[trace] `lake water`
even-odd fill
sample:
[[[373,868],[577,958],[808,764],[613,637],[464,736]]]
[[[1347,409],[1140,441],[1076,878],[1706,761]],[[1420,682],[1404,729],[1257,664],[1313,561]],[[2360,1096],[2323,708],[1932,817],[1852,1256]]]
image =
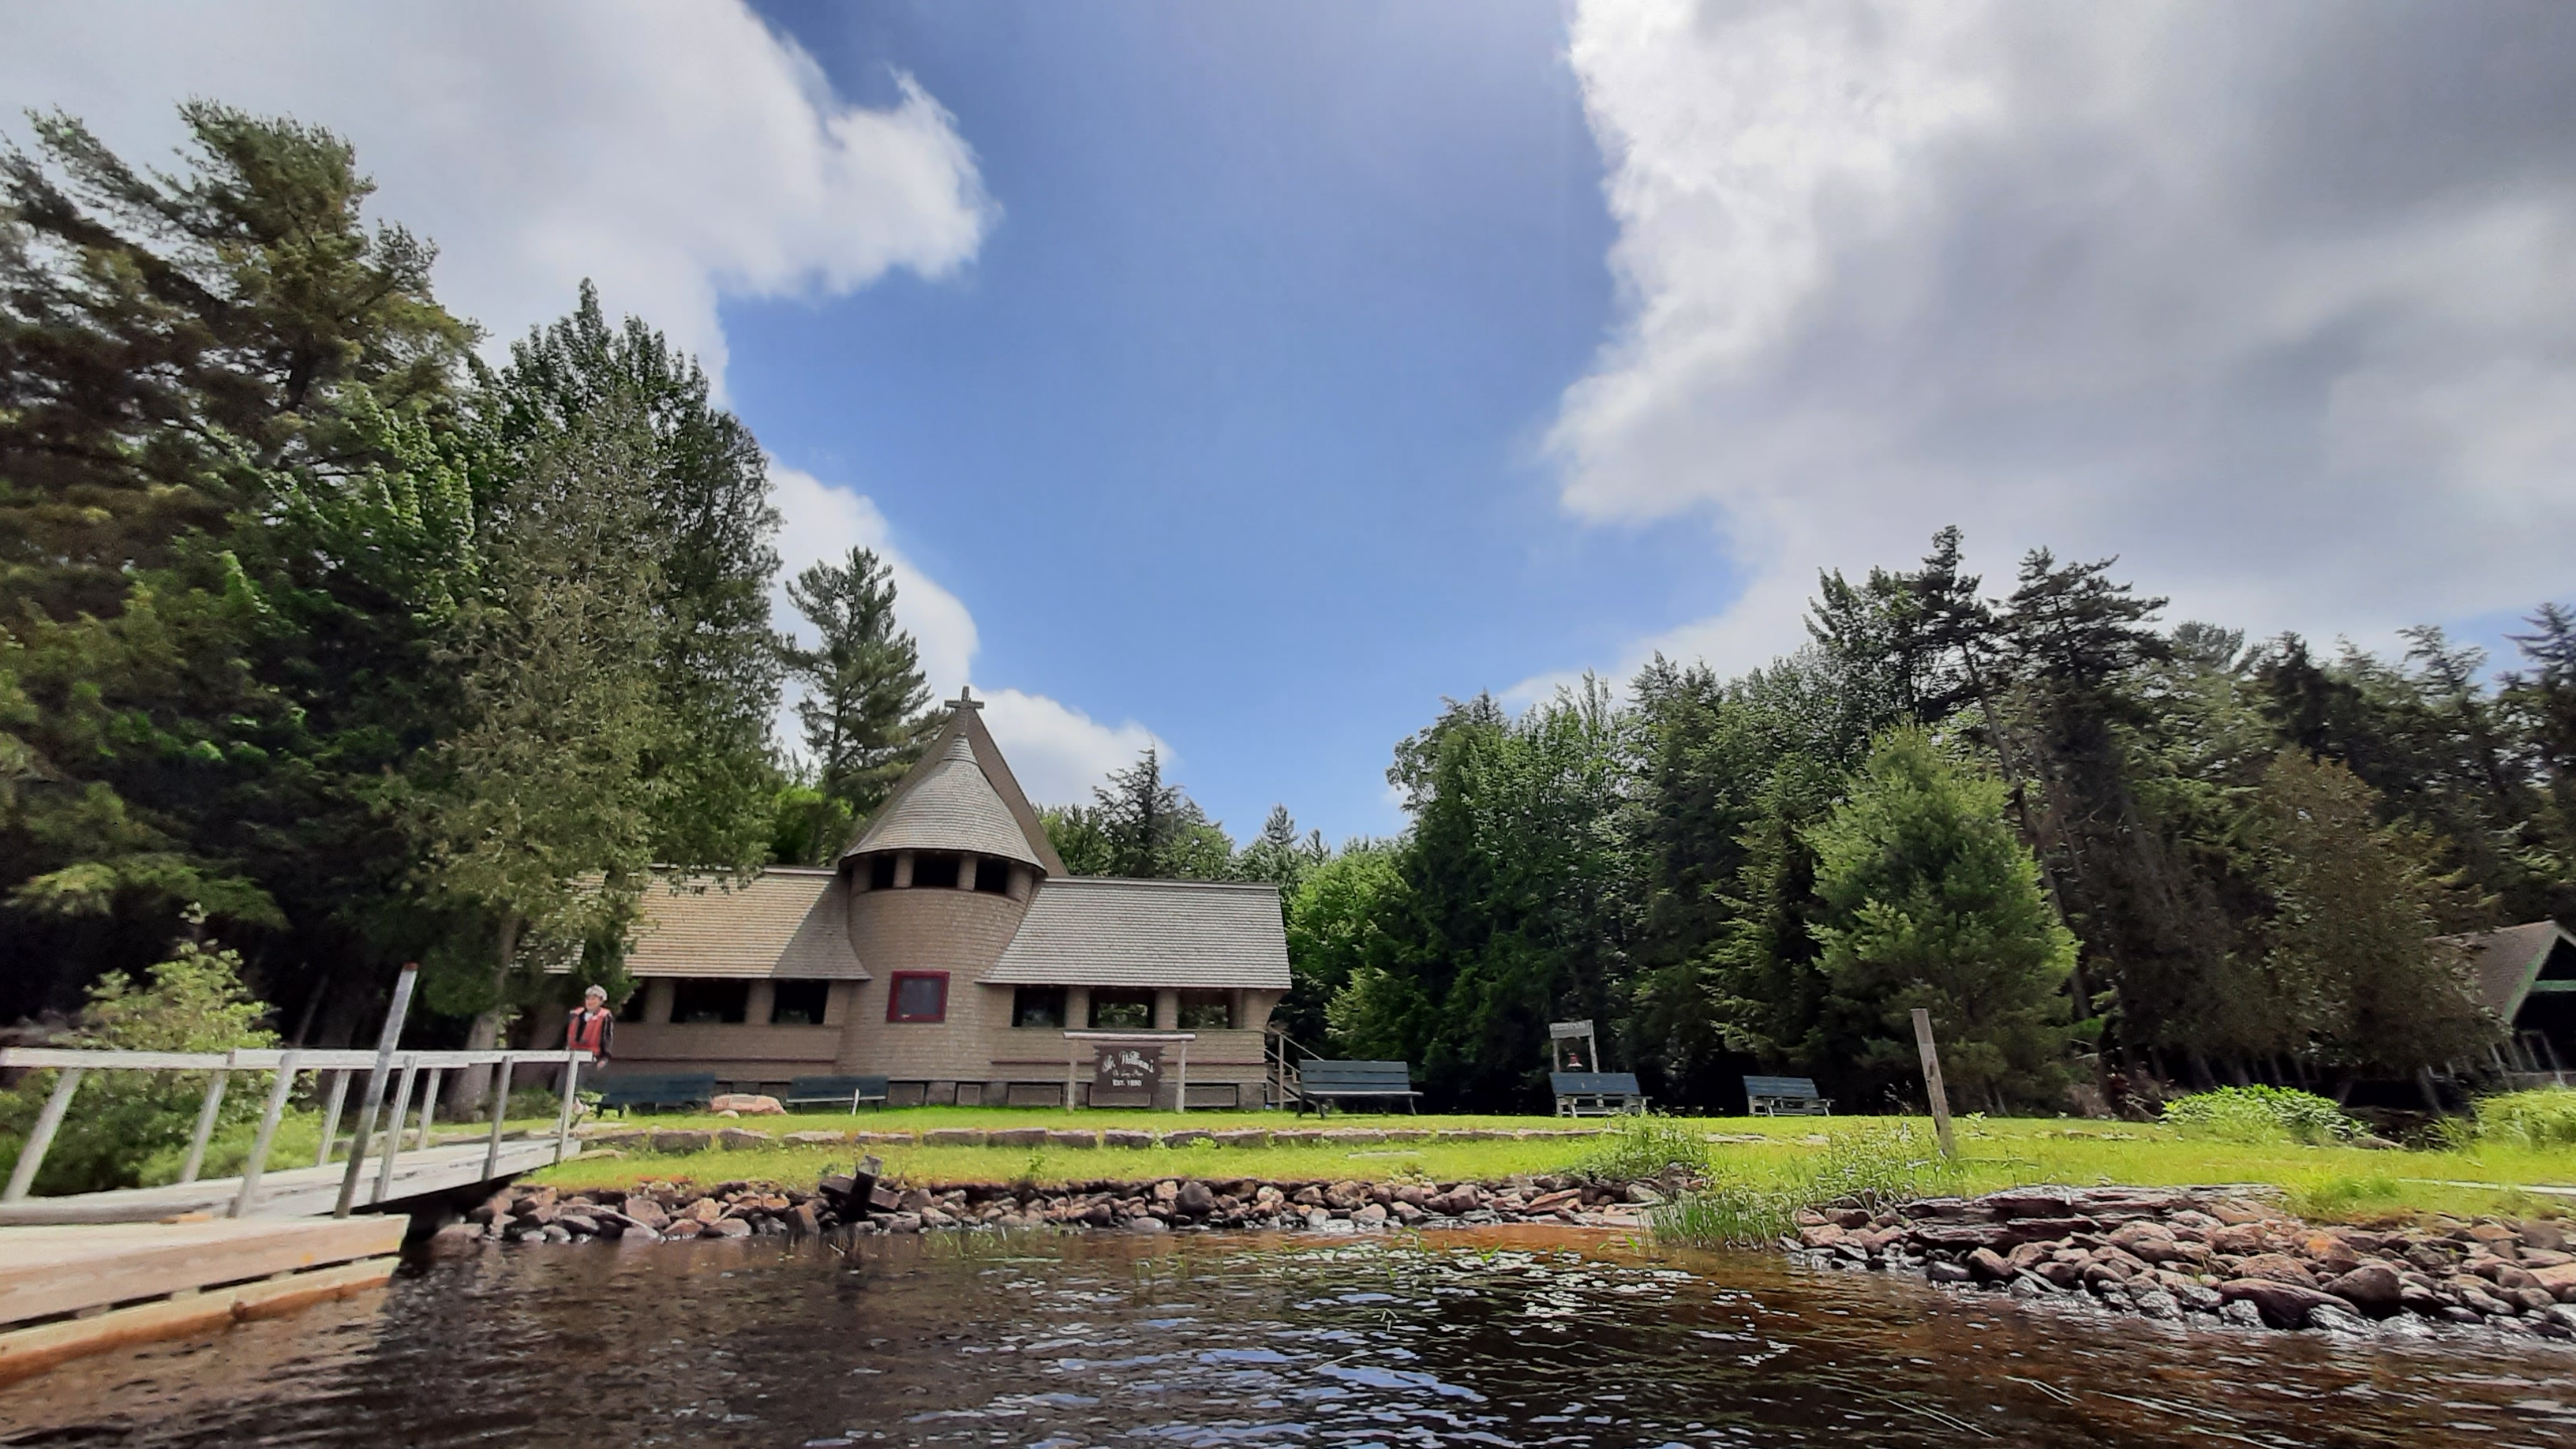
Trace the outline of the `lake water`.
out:
[[[816,1240],[513,1249],[416,1265],[387,1290],[219,1335],[99,1356],[0,1391],[0,1445],[608,1446],[1085,1445],[1943,1445],[2474,1445],[2487,1449],[2576,1444],[2576,1348],[2465,1335],[2400,1342],[2166,1327],[2127,1317],[2044,1311],[1886,1276],[1797,1269],[1771,1257],[1658,1253],[1623,1240],[1524,1229],[1364,1240],[1224,1236],[864,1239],[842,1253]]]

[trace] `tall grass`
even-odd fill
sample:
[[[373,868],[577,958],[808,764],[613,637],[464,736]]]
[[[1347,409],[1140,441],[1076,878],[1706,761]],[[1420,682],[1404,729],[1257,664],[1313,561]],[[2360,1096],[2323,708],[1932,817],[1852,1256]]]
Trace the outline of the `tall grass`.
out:
[[[2362,1125],[2344,1114],[2333,1100],[2303,1091],[2263,1085],[2224,1088],[2183,1097],[2165,1105],[2163,1121],[2189,1135],[2250,1144],[2289,1142],[2317,1145],[2349,1141],[2365,1134]]]
[[[1573,1169],[1575,1175],[1593,1183],[1622,1183],[1658,1177],[1675,1167],[1697,1174],[1706,1170],[1710,1161],[1704,1126],[1664,1116],[1642,1115],[1618,1117],[1604,1135],[1595,1139]]]
[[[1824,1147],[1811,1156],[1761,1165],[1729,1165],[1712,1172],[1705,1185],[1659,1210],[1653,1218],[1655,1234],[1663,1240],[1701,1247],[1740,1247],[1762,1245],[1793,1231],[1799,1210],[1832,1205],[1877,1212],[1912,1199],[1958,1193],[1967,1179],[1959,1163],[1941,1156],[1931,1135],[1909,1120],[1870,1122],[1829,1133]]]
[[[2536,1150],[2576,1145],[2576,1091],[2558,1086],[2501,1094],[2480,1100],[2474,1108],[2474,1133],[2480,1140],[2504,1142]]]

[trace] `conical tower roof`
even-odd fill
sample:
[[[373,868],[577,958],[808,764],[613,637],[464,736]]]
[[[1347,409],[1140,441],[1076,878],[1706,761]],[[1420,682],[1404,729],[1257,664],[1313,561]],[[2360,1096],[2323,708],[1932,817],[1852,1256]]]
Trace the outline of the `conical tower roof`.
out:
[[[980,721],[981,703],[962,693],[940,734],[844,855],[903,850],[957,851],[1016,860],[1057,876],[1065,873],[1040,824]]]

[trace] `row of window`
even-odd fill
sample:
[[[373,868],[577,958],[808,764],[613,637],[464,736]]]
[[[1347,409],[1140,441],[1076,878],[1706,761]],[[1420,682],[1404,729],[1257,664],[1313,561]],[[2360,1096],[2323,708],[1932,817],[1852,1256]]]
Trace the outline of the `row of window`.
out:
[[[911,888],[969,889],[987,894],[1008,895],[1012,867],[1009,861],[997,858],[968,856],[938,852],[915,852],[909,883]],[[897,889],[897,856],[889,853],[872,856],[869,863],[869,883],[872,890]]]
[[[744,1024],[748,1019],[751,981],[744,979],[675,979],[667,1021],[673,1024]],[[889,982],[887,1021],[903,1023],[944,1022],[949,974],[942,972],[894,972]],[[1093,988],[1084,1025],[1092,1029],[1133,1030],[1153,1028],[1156,991],[1140,988]],[[806,980],[774,980],[768,1021],[774,1025],[824,1025],[831,982]],[[1069,990],[1059,986],[1022,986],[1014,989],[1012,1025],[1019,1028],[1062,1029],[1068,1025]],[[1184,1030],[1222,1030],[1234,1027],[1232,992],[1186,990],[1179,993],[1177,1026]],[[648,991],[638,989],[628,998],[620,1019],[638,1024],[647,1020]]]

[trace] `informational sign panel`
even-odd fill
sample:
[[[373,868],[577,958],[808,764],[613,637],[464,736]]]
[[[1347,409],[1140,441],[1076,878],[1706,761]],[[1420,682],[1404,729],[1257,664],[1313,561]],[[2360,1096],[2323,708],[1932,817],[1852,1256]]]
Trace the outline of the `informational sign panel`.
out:
[[[1101,1043],[1096,1052],[1090,1102],[1101,1106],[1122,1105],[1151,1106],[1159,1090],[1162,1072],[1162,1045],[1153,1043]]]

